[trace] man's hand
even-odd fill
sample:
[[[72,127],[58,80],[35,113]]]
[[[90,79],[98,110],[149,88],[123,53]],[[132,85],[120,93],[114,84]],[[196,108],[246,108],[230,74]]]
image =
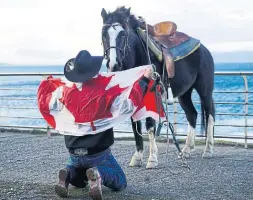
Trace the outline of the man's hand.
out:
[[[148,78],[149,79],[151,79],[152,78],[153,70],[152,68],[148,68],[148,70],[147,68],[144,74],[144,76]]]

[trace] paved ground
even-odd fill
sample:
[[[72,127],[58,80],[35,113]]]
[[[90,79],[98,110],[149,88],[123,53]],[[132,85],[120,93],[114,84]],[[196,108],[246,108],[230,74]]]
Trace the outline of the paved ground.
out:
[[[122,192],[116,193],[104,188],[104,199],[107,200],[153,200],[163,199],[166,200],[172,199],[179,200],[198,200],[223,199],[227,200],[236,199],[240,200],[249,199],[253,200],[253,149],[246,150],[238,147],[229,147],[215,146],[215,156],[211,159],[206,159],[200,158],[204,147],[199,145],[191,158],[187,162],[191,169],[182,168],[182,163],[176,159],[176,151],[173,145],[170,146],[170,152],[169,161],[166,163],[165,150],[165,144],[159,143],[159,157],[160,165],[158,169],[152,170],[146,170],[145,166],[147,159],[147,148],[145,155],[145,164],[140,168],[129,168],[128,164],[135,150],[133,141],[117,141],[113,147],[113,152],[126,173],[128,181],[128,187]],[[59,136],[47,137],[43,135],[20,134],[8,133],[0,133],[0,199],[3,200],[31,199],[36,200],[56,200],[60,199],[54,192],[53,184],[55,183],[58,170],[65,165],[68,154],[64,146],[63,136]],[[87,194],[87,189],[80,189],[70,188],[70,200],[88,199]],[[173,170],[177,175],[172,174],[169,169]]]

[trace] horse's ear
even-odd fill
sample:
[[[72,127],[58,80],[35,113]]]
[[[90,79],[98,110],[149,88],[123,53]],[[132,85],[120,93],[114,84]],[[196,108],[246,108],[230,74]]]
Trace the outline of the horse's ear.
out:
[[[131,7],[129,7],[126,11],[127,16],[130,16]]]
[[[106,20],[108,15],[105,9],[103,8],[101,12],[101,15],[104,20]]]

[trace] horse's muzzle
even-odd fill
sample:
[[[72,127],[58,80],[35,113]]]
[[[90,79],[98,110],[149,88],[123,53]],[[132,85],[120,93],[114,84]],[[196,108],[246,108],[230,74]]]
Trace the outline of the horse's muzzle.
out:
[[[121,71],[123,70],[122,64],[117,58],[117,61],[115,62],[110,61],[110,60],[109,58],[106,65],[108,69],[112,72]]]

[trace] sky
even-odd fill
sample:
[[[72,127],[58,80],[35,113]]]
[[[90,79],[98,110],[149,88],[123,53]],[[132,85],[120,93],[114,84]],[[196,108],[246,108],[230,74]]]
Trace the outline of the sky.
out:
[[[153,1],[149,0],[45,0],[0,0],[0,63],[4,63],[24,65],[46,65],[65,64],[68,59],[75,57],[80,50],[88,49],[92,55],[103,55],[103,51],[101,43],[101,36],[102,22],[101,11],[103,7],[108,11],[114,11],[116,7],[124,5],[131,8],[131,12],[137,16],[143,16],[150,25],[167,20],[175,22],[178,26],[178,30],[200,40],[211,52],[225,54],[223,53],[246,52],[253,61],[253,0],[157,0]]]

